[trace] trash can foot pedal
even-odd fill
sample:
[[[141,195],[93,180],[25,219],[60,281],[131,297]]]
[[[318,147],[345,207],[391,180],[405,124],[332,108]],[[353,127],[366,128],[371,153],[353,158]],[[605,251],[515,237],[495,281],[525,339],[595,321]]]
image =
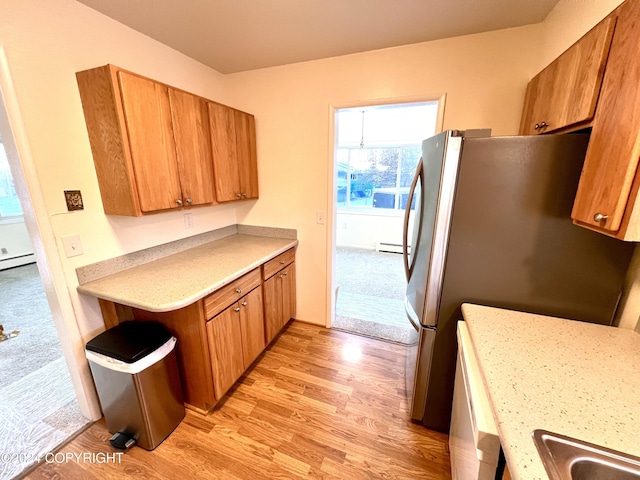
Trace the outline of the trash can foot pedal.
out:
[[[136,442],[136,440],[125,434],[118,432],[112,436],[110,440],[110,444],[115,448],[123,450],[126,450],[132,447]]]

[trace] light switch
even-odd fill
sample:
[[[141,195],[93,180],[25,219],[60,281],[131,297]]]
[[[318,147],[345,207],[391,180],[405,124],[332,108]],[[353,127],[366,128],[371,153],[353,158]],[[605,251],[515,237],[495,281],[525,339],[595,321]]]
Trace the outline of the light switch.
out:
[[[62,237],[61,238],[66,256],[68,258],[84,254],[79,234],[74,234]]]
[[[316,223],[319,224],[325,224],[326,220],[326,215],[324,211],[317,211],[316,214]]]

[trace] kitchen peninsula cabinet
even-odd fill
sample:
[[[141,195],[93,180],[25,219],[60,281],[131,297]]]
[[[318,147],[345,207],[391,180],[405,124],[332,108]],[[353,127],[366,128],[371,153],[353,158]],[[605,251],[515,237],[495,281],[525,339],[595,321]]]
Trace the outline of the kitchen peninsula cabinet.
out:
[[[113,66],[109,65],[76,73],[105,214],[140,216],[147,213],[193,205],[214,203],[213,171],[206,104],[203,99]]]
[[[590,123],[594,115],[616,21],[616,17],[610,17],[601,22],[530,81],[527,88],[520,128],[520,134],[527,135],[554,132],[561,129],[572,130],[583,128]]]
[[[105,326],[109,328],[127,320],[156,321],[162,323],[177,339],[176,351],[186,405],[196,411],[207,412],[216,405],[228,390],[265,349],[267,343],[265,315],[268,311],[263,280],[264,271],[271,277],[291,278],[286,284],[288,311],[286,321],[295,313],[295,274],[293,270],[297,241],[286,238],[277,238],[243,234],[236,234],[104,277],[79,285],[78,291],[98,298]],[[281,321],[278,330],[286,323]]]
[[[637,53],[640,42],[640,0],[627,0],[617,9],[618,19],[605,74],[601,93],[593,123],[593,127],[572,213],[574,223],[623,240],[640,241],[640,203],[638,197],[640,178],[637,173],[640,150],[640,60]]]
[[[257,164],[254,116],[217,103],[209,102],[208,106],[213,157],[216,199],[219,202],[225,202],[258,198],[258,185]]]
[[[295,254],[294,250],[290,250],[263,265],[263,284],[265,308],[265,324],[267,344],[271,342],[291,318],[295,317],[296,305],[295,284],[296,280],[295,269]]]

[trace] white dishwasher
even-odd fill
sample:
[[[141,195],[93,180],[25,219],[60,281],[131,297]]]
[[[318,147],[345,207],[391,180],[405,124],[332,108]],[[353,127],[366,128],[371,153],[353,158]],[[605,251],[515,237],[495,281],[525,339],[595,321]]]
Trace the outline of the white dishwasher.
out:
[[[449,439],[452,479],[457,480],[495,480],[500,450],[500,443],[490,404],[488,399],[470,338],[466,323],[460,320],[457,331],[458,349],[451,425]]]

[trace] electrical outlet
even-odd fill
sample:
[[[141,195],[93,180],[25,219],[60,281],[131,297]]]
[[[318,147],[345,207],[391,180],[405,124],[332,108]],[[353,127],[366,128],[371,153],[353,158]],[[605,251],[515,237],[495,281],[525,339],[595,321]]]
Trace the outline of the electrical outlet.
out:
[[[193,223],[193,214],[191,213],[186,213],[184,214],[184,218],[185,228],[187,229],[192,228],[194,224]]]
[[[326,220],[326,215],[324,211],[317,211],[316,214],[316,223],[319,224],[325,224]]]
[[[62,237],[61,238],[66,256],[68,258],[84,254],[79,234],[74,234]]]
[[[8,252],[7,248],[4,248],[4,247],[0,249],[0,254],[8,254]]]

